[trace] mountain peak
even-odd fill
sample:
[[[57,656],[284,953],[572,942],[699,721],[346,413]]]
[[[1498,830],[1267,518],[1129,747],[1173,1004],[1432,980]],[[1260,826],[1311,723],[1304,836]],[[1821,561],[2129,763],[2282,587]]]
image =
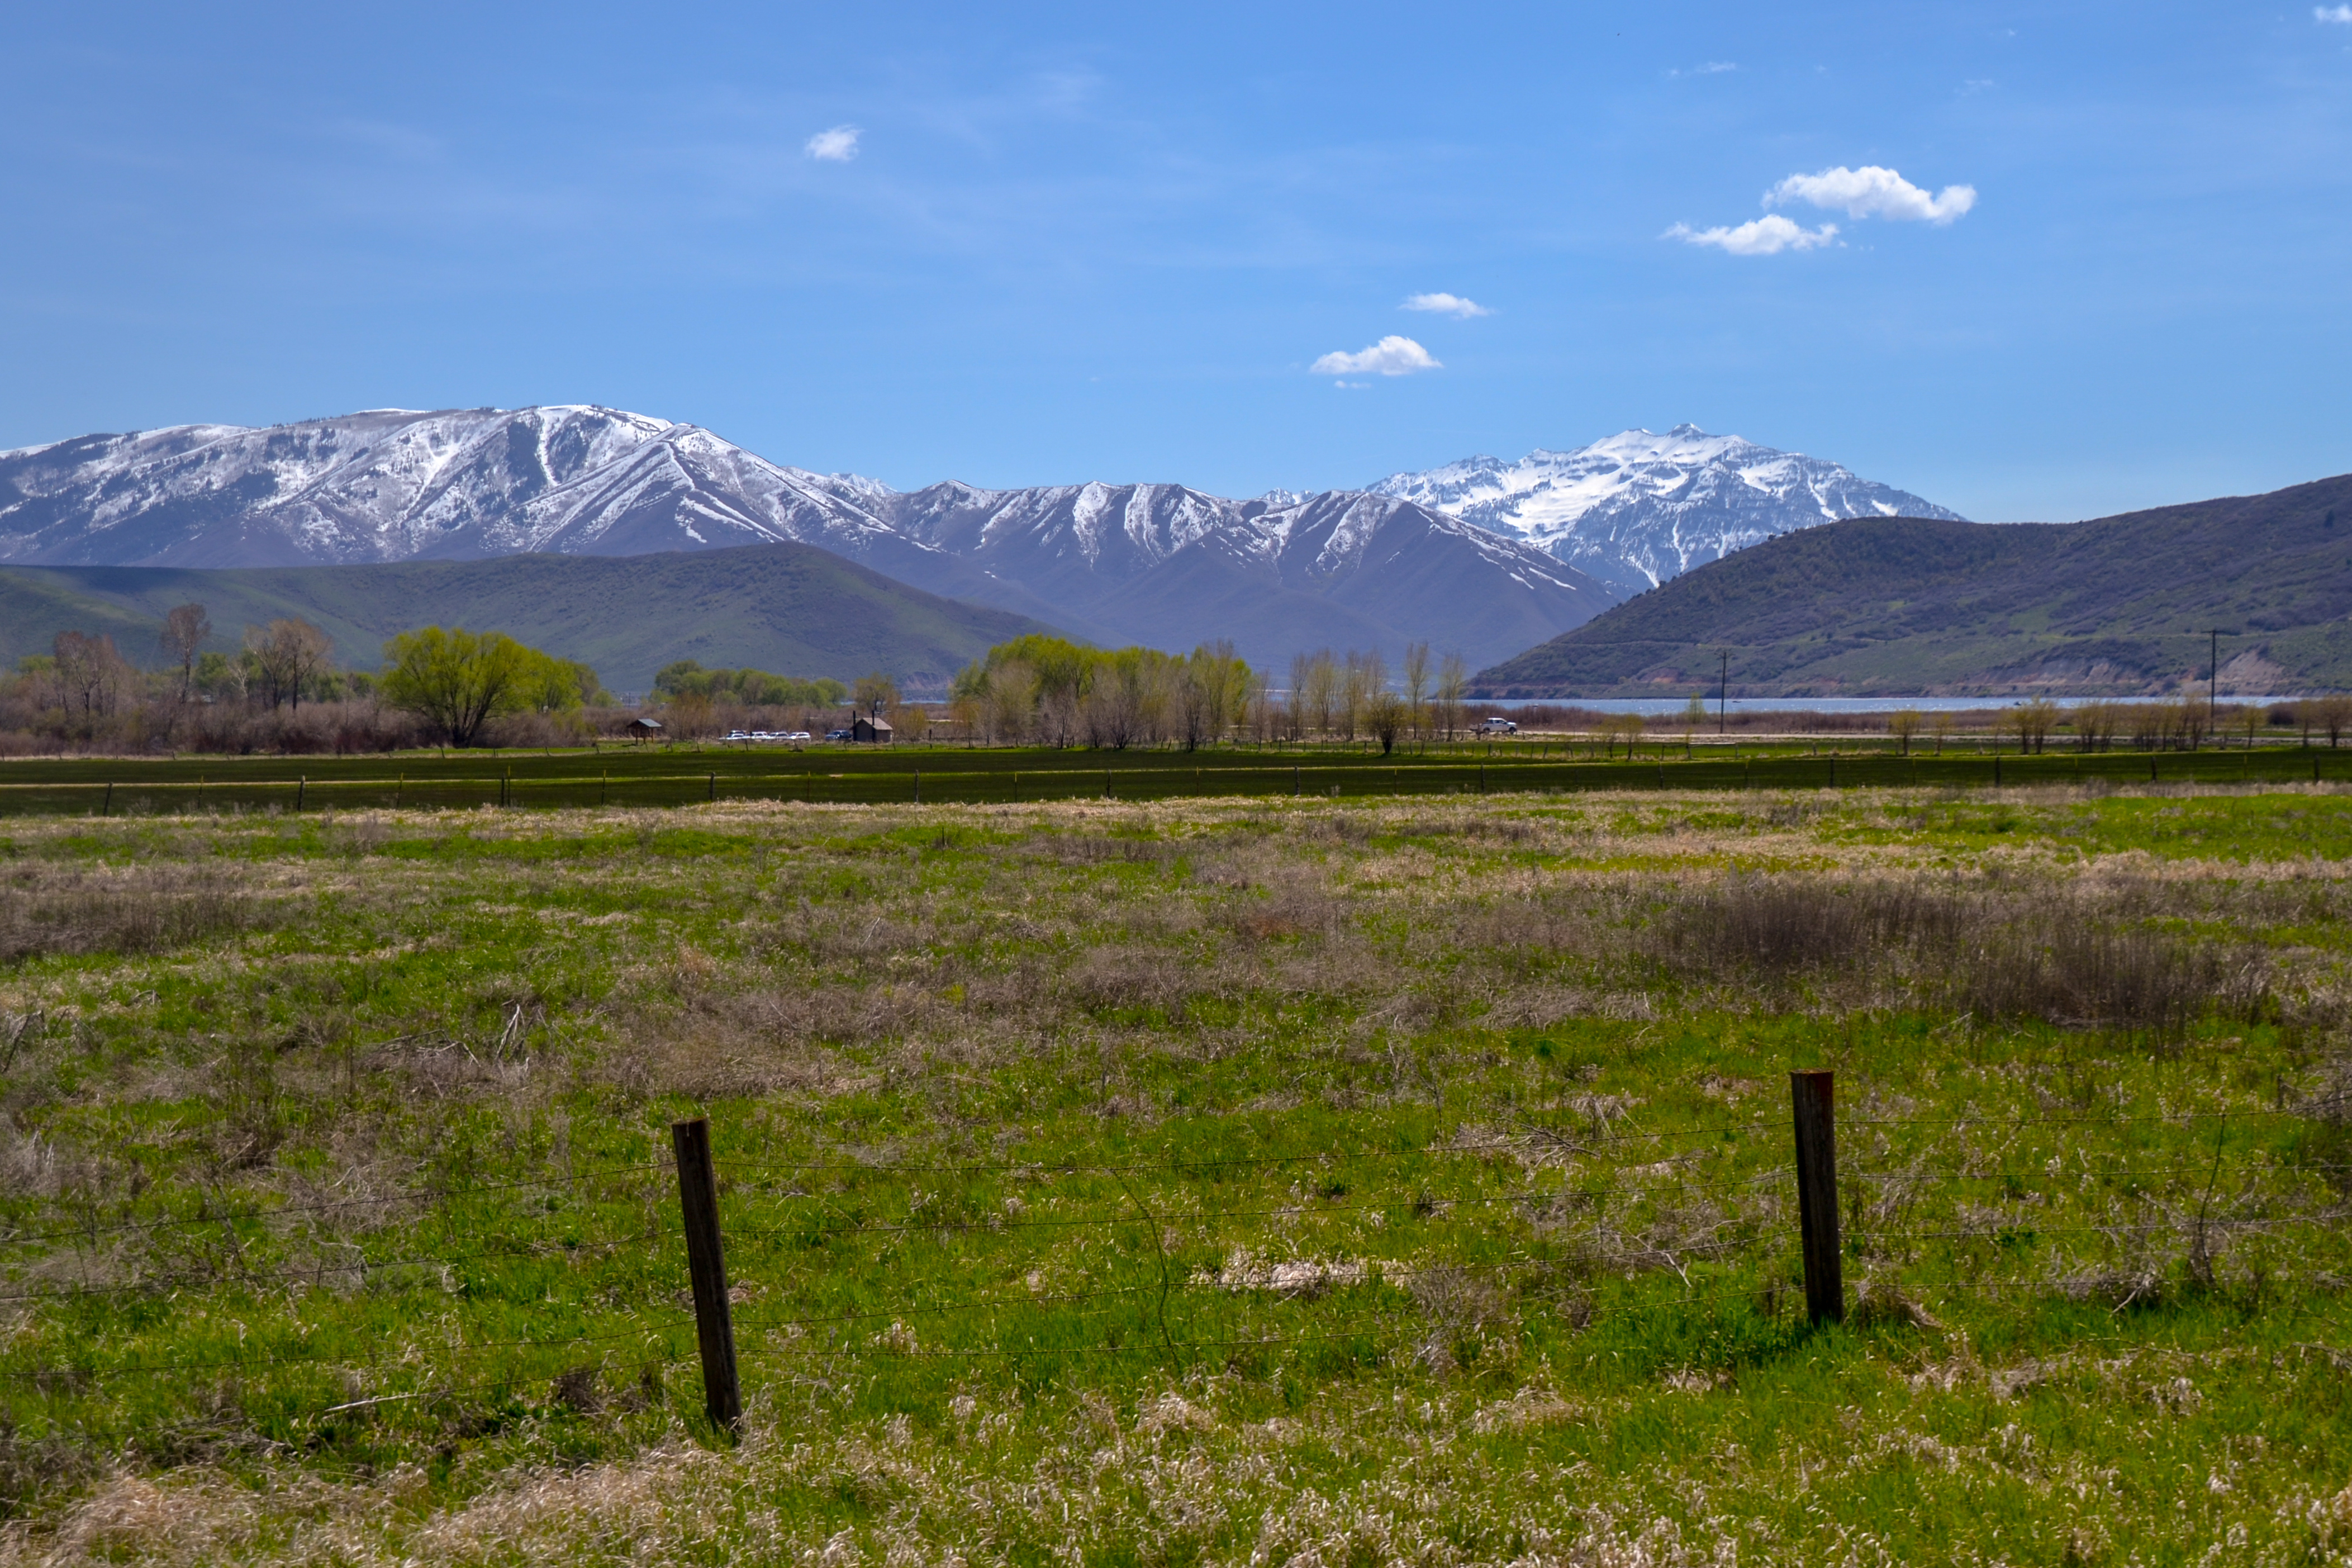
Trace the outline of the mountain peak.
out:
[[[1528,542],[1628,594],[1642,591],[1705,562],[1790,530],[1851,517],[1903,515],[1960,521],[1958,513],[1855,474],[1837,464],[1759,446],[1736,436],[1716,436],[1686,421],[1661,435],[1643,428],[1627,429],[1571,451],[1538,448],[1515,463],[1479,456],[1424,472],[1392,475],[1371,487]]]

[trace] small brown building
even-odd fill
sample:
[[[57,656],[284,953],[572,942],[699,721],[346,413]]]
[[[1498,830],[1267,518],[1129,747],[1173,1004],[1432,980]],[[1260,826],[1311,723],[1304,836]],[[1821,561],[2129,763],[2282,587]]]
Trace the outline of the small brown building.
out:
[[[869,717],[862,715],[855,721],[851,737],[854,742],[868,743],[889,743],[894,738],[893,727],[888,721],[878,716]]]
[[[647,717],[640,716],[632,720],[625,727],[625,732],[630,736],[640,741],[661,738],[664,732],[664,726],[658,721]]]

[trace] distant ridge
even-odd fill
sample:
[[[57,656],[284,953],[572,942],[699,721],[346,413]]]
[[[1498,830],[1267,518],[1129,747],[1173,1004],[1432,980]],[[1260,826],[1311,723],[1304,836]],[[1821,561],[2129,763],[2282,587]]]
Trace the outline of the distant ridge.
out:
[[[711,667],[751,666],[779,673],[847,679],[882,669],[913,692],[942,692],[957,669],[998,641],[1053,627],[1024,616],[928,595],[814,547],[787,542],[714,551],[614,557],[524,554],[474,561],[431,561],[298,568],[0,567],[0,659],[47,651],[58,630],[108,632],[134,663],[156,664],[155,635],[168,608],[189,599],[206,605],[219,649],[236,648],[243,626],[296,615],[320,626],[335,639],[336,663],[372,669],[391,634],[428,623],[500,630],[562,656],[584,659],[615,689],[645,691],[660,666],[688,657]]]
[[[1720,650],[1728,649],[1734,693],[1777,696],[2075,693],[2145,694],[2171,689],[2208,667],[2207,629],[2223,627],[2221,689],[2259,694],[2352,685],[2352,475],[2251,497],[2221,499],[2073,524],[1976,525],[1913,518],[1843,521],[1786,534],[1680,576],[1562,636],[1479,672],[1474,685],[1482,696],[1547,697],[1680,694],[1716,688]]]

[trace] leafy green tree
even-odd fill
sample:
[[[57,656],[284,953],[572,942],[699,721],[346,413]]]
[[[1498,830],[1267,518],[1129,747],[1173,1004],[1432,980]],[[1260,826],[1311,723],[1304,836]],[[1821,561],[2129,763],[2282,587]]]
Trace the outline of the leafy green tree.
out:
[[[490,718],[531,709],[560,710],[580,706],[583,667],[554,658],[499,633],[475,634],[460,628],[427,627],[396,636],[383,646],[387,670],[378,689],[380,700],[389,707],[417,714],[446,734],[452,745],[472,745]]]

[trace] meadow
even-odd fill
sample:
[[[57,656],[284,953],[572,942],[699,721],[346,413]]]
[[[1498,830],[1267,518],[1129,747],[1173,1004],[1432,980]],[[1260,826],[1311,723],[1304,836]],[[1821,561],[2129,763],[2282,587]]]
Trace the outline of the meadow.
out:
[[[2352,790],[2301,773],[2248,784],[2189,753],[2168,778],[2061,773],[2000,789],[1678,774],[1725,762],[1521,764],[1645,770],[1482,794],[1439,772],[1345,791],[1119,797],[997,801],[921,803],[717,800],[426,810],[414,802],[190,800],[0,823],[0,1558],[11,1562],[1079,1563],[2310,1563],[2352,1560],[2350,991]],[[710,1118],[748,1412],[734,1436],[704,1420],[668,1129]],[[1788,1073],[1836,1071],[1847,1321],[1811,1324],[1799,1281]]]

